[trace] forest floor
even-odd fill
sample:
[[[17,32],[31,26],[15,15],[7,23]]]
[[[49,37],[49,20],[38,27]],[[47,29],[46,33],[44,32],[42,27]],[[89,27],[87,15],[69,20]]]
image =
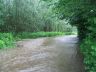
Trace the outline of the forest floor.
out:
[[[77,42],[78,40],[76,36],[72,35],[70,36],[53,37],[42,38],[34,39],[27,39],[20,41],[17,42],[17,48],[10,49],[6,50],[0,51],[0,72],[84,72],[83,69],[82,59],[78,51],[79,50]]]

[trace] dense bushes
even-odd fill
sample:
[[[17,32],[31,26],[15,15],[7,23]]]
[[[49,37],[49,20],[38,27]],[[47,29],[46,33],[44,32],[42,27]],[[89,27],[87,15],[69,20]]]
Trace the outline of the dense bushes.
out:
[[[74,16],[72,20],[74,25],[75,24],[76,24],[78,29],[79,40],[81,44],[80,45],[81,49],[81,53],[83,53],[84,59],[83,63],[84,62],[86,72],[96,72],[96,61],[95,63],[96,57],[96,16],[95,18],[96,12],[95,11],[91,12],[92,11],[85,12],[87,11],[82,11],[77,14],[75,14],[75,18]]]
[[[91,13],[90,15],[90,12],[89,12],[86,17],[87,17],[86,20],[86,22],[82,23],[85,25],[81,26],[81,30],[78,31],[81,31],[80,34],[81,32],[80,36],[84,38],[82,39],[83,41],[81,43],[81,52],[82,52],[84,56],[84,60],[85,68],[86,72],[96,72],[96,18],[94,14],[96,13]]]
[[[14,37],[13,36],[11,33],[0,33],[0,49],[3,48],[9,47],[13,46]]]
[[[92,39],[94,38],[91,37],[86,37],[88,38],[84,39],[83,43],[81,45],[81,52],[82,52],[84,56],[84,60],[85,68],[86,72],[95,72],[96,70],[96,41]]]

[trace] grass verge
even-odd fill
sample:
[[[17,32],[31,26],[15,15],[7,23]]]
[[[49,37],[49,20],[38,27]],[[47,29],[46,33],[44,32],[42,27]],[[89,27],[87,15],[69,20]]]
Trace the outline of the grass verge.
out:
[[[66,35],[65,34],[64,32],[33,32],[35,33],[27,32],[22,32],[24,33],[19,33],[15,36],[18,38],[23,39],[31,38],[30,39],[41,37],[50,37],[62,35]]]
[[[16,45],[13,43],[17,40],[28,39],[32,39],[42,37],[52,37],[57,36],[70,35],[73,33],[69,32],[32,32],[34,33],[30,32],[22,32],[17,34],[7,33],[0,33],[0,49],[11,48],[12,48]]]

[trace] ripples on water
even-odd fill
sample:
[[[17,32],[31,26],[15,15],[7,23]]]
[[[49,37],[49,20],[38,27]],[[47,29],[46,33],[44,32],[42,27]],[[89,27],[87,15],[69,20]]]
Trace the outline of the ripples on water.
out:
[[[18,42],[18,45],[19,43],[21,47],[1,52],[0,55],[1,60],[0,61],[0,72],[83,72],[82,63],[80,59],[77,55],[77,44],[76,46],[77,38],[74,36],[69,36],[67,37],[68,36],[64,37],[48,38],[36,39],[30,40],[26,40]]]

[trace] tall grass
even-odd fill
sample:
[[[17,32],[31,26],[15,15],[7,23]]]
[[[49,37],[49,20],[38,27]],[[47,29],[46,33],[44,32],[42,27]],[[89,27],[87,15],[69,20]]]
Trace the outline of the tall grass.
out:
[[[24,32],[22,33],[18,33],[16,37],[19,38],[24,39],[28,38],[32,38],[45,37],[50,37],[54,36],[65,35],[65,33],[63,32],[33,32],[35,33],[28,32]]]

